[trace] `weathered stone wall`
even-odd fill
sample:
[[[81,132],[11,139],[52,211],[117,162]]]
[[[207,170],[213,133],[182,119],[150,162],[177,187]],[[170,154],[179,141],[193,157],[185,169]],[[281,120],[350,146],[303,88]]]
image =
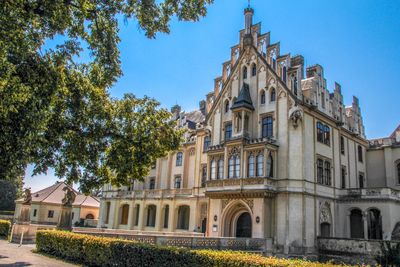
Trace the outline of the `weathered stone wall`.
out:
[[[338,263],[359,264],[363,263],[372,265],[376,264],[375,257],[379,255],[381,251],[381,242],[383,241],[377,240],[352,239],[330,238],[318,238],[318,242],[319,260],[323,261],[332,260]],[[400,243],[397,241],[391,241],[394,243]]]

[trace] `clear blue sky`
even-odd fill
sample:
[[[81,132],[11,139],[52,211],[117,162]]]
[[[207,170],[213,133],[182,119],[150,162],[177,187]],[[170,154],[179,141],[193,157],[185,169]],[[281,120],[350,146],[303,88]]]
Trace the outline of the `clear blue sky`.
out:
[[[307,66],[318,63],[323,66],[329,89],[332,90],[334,81],[340,82],[346,105],[351,103],[352,95],[359,96],[367,137],[372,138],[388,136],[400,122],[400,84],[398,80],[400,76],[400,0],[301,0],[272,1],[268,0],[252,0],[251,4],[255,11],[253,23],[262,22],[262,32],[271,31],[271,43],[280,42],[282,54],[303,55]],[[155,98],[168,108],[177,103],[185,110],[191,110],[198,107],[198,103],[213,87],[213,79],[220,75],[222,63],[230,58],[230,47],[237,44],[239,31],[244,25],[243,9],[247,6],[247,0],[215,0],[214,4],[209,7],[207,16],[195,23],[172,21],[170,35],[159,34],[156,39],[149,41],[139,29],[135,20],[124,23],[121,19],[120,42],[122,66],[124,74],[110,91],[112,96],[120,97],[127,91],[139,96],[147,95]],[[26,186],[30,186],[34,191],[49,185],[58,180],[51,174],[30,178],[30,168],[27,172]]]

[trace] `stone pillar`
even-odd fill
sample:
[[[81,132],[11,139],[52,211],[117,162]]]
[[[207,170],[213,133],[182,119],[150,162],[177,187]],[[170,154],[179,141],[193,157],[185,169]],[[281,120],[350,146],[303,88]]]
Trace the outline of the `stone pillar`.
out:
[[[363,214],[364,230],[364,239],[368,239],[368,212],[364,212]]]
[[[130,204],[129,208],[128,219],[128,229],[131,230],[133,229],[134,216],[135,210],[135,205],[133,201]]]
[[[139,218],[139,222],[138,229],[140,230],[144,230],[145,224],[146,226],[146,221],[145,221],[147,218],[147,207],[145,207],[145,204],[144,201],[140,207]]]
[[[351,217],[351,212],[348,212],[346,216],[346,221],[347,219],[345,226],[346,224],[345,234],[344,232],[345,236],[345,237],[350,238],[351,238],[351,222],[350,215]]]
[[[30,213],[31,205],[29,204],[22,204],[21,207],[20,214],[18,220],[19,222],[24,223],[29,223],[30,221]]]
[[[120,202],[118,201],[117,200],[114,204],[114,216],[111,218],[110,219],[112,222],[112,229],[118,229],[119,224],[120,220]]]
[[[62,206],[59,221],[57,227],[58,228],[64,230],[71,230],[72,228],[72,206]]]
[[[157,231],[161,231],[163,226],[163,216],[165,208],[162,206],[162,202],[157,205],[156,215],[155,230]]]
[[[168,226],[168,231],[170,232],[174,232],[176,229],[177,220],[176,219],[178,211],[178,209],[175,205],[175,202],[170,208],[170,212]]]

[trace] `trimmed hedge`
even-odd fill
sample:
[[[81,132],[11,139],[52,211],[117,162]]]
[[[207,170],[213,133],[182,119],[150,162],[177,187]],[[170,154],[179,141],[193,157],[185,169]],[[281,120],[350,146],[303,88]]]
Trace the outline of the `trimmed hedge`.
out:
[[[322,267],[331,267],[339,265],[317,263],[300,260],[292,260],[269,257],[241,252],[229,251],[195,250],[191,250],[183,248],[156,246],[139,243],[135,241],[101,237],[73,233],[69,232],[52,230],[41,230],[37,232],[36,241],[36,246],[38,251],[71,261],[90,266],[166,266],[171,267],[175,266],[182,267],[186,266],[195,267],[199,266],[206,267],[218,266],[219,267],[237,267],[241,266],[250,267],[259,267],[263,266],[278,267],[295,267],[299,266]]]
[[[6,220],[0,220],[0,238],[6,238],[6,239],[8,238],[11,227],[11,225],[10,221]]]

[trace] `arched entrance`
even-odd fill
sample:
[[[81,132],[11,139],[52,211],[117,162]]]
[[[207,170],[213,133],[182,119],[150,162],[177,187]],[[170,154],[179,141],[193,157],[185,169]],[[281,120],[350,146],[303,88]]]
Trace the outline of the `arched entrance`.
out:
[[[251,216],[248,212],[244,212],[237,218],[236,225],[236,237],[246,237],[251,238],[252,234],[252,223]]]
[[[235,201],[228,201],[225,207],[221,216],[222,218],[222,223],[221,236],[228,237],[252,237],[252,213],[250,208],[247,203],[241,200],[237,200]]]

